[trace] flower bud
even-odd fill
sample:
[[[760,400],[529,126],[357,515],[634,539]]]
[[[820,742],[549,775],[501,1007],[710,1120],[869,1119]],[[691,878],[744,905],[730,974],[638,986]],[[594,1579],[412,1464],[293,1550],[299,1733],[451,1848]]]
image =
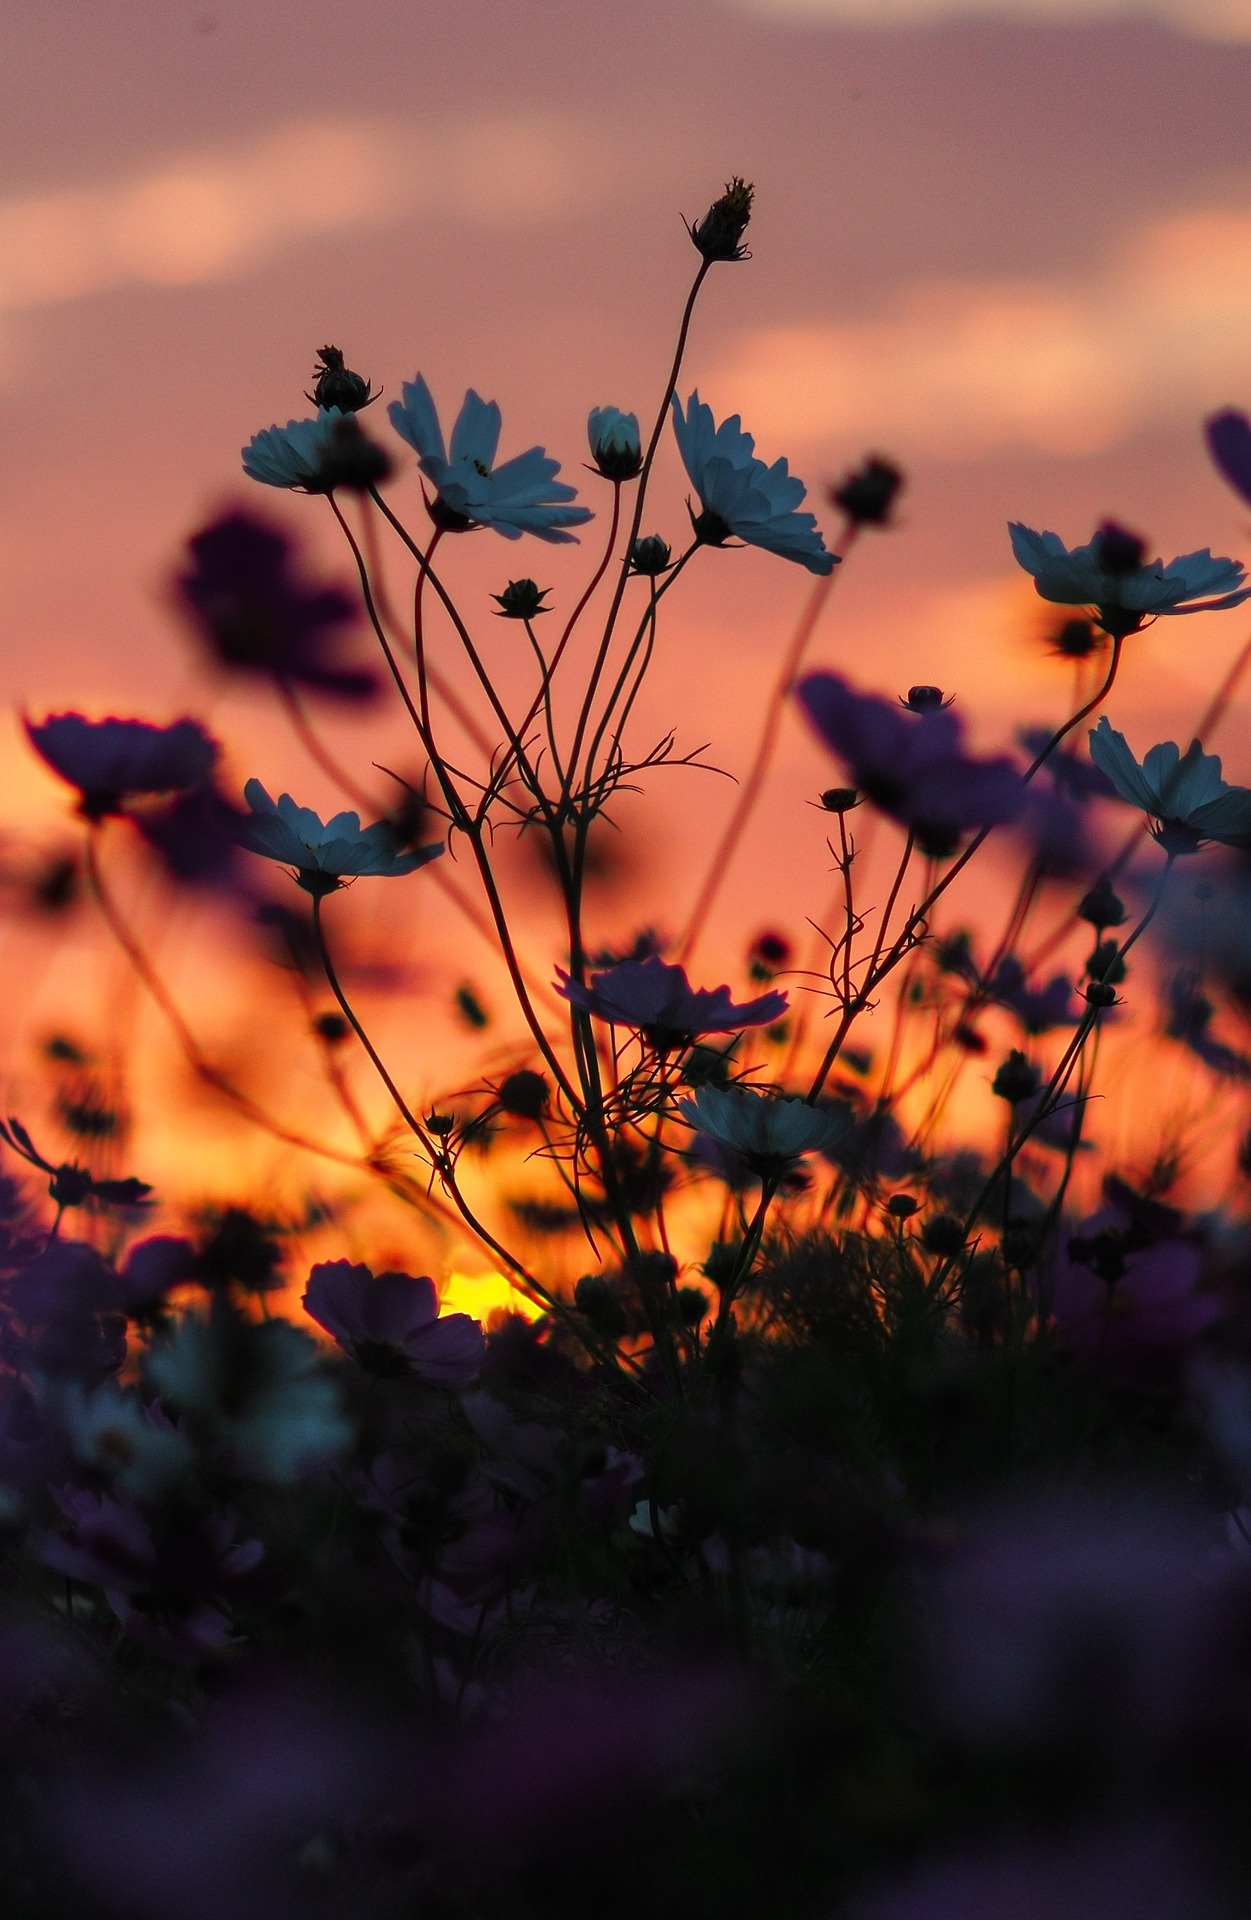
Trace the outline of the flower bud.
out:
[[[541,1073],[524,1068],[507,1075],[498,1090],[498,1103],[503,1112],[517,1118],[537,1120],[545,1113],[550,1097],[550,1085]]]
[[[841,814],[855,807],[859,800],[858,790],[853,787],[829,788],[820,795],[820,801],[823,808],[828,811]]]
[[[1077,909],[1078,916],[1102,932],[1105,928],[1119,926],[1126,920],[1126,910],[1106,875],[1100,878],[1094,887],[1082,899]]]
[[[687,225],[691,239],[706,261],[737,261],[750,257],[742,242],[750,219],[755,187],[735,175],[727,184],[723,195],[713,203],[703,220]]]
[[[951,1214],[940,1213],[929,1217],[921,1231],[921,1242],[926,1250],[940,1257],[951,1257],[959,1253],[965,1244],[966,1238],[962,1222]]]
[[[630,564],[633,572],[641,576],[654,577],[664,572],[671,562],[671,548],[660,536],[652,535],[636,540],[631,551]]]
[[[1116,988],[1104,980],[1091,980],[1085,989],[1085,997],[1089,1005],[1095,1008],[1106,1008],[1116,1004],[1117,998]]]
[[[370,403],[374,397],[370,382],[346,366],[342,350],[333,346],[325,346],[318,350],[317,357],[319,364],[314,373],[315,387],[305,396],[320,409],[337,409],[344,413],[354,413]]]
[[[336,1012],[328,1011],[317,1016],[313,1023],[314,1030],[319,1038],[330,1047],[341,1044],[348,1038],[350,1031],[349,1025],[342,1015]]]
[[[902,1222],[911,1217],[919,1210],[920,1203],[911,1195],[899,1193],[891,1196],[886,1203],[886,1212],[893,1218]]]
[[[904,476],[901,469],[879,456],[872,455],[829,491],[831,503],[842,511],[848,520],[859,526],[883,526],[889,523],[895,502],[904,485]]]
[[[1102,645],[1102,636],[1090,620],[1078,617],[1065,620],[1053,636],[1054,650],[1064,657],[1072,659],[1086,658]]]
[[[588,421],[588,437],[591,454],[599,472],[612,481],[625,481],[636,477],[642,468],[642,453],[638,421],[635,414],[622,412],[614,407],[591,409]]]
[[[1116,986],[1125,979],[1127,969],[1117,942],[1111,938],[1100,942],[1087,960],[1085,971],[1090,980]]]
[[[1041,1072],[1021,1051],[1013,1049],[997,1071],[992,1084],[993,1093],[1014,1106],[1030,1098],[1037,1093],[1041,1085]]]
[[[951,703],[955,696],[946,697],[941,688],[931,685],[920,684],[910,687],[901,703],[914,712],[925,712],[937,710]]]
[[[517,620],[530,620],[552,610],[543,603],[550,589],[539,589],[532,579],[524,578],[509,582],[501,594],[490,596],[496,601],[499,611],[497,616]]]

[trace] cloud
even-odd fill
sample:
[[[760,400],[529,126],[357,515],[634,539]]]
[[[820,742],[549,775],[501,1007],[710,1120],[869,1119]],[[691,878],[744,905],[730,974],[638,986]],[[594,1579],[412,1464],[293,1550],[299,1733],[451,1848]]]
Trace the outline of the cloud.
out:
[[[1202,37],[1233,40],[1251,40],[1251,0],[726,0],[737,11],[768,20],[799,24],[903,27],[953,19],[988,18],[1062,24],[1130,17],[1164,22]]]
[[[177,155],[141,176],[106,185],[0,200],[0,313],[28,311],[134,284],[181,286],[209,283],[245,273],[287,246],[419,214],[483,225],[544,224],[596,203],[611,178],[607,149],[572,119],[552,117],[460,122],[452,128],[342,118],[297,122],[258,142]]]
[[[1251,212],[1201,210],[1140,226],[1102,273],[1079,285],[1029,281],[931,282],[909,289],[892,307],[869,319],[842,323],[763,327],[741,336],[703,385],[721,404],[740,409],[758,434],[788,446],[835,441],[881,445],[908,454],[963,461],[1011,446],[1075,456],[1105,451],[1148,423],[1190,418],[1226,401],[1251,402]]]

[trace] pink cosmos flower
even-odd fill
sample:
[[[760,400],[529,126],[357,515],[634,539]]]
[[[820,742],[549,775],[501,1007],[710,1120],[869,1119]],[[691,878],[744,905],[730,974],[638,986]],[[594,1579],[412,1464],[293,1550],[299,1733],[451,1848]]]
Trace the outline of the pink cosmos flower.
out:
[[[314,1265],[302,1300],[306,1311],[365,1371],[384,1376],[414,1375],[425,1384],[456,1389],[466,1387],[477,1377],[487,1348],[481,1324],[461,1312],[440,1317],[437,1291],[431,1278],[390,1271],[375,1276],[367,1266],[341,1260]]]

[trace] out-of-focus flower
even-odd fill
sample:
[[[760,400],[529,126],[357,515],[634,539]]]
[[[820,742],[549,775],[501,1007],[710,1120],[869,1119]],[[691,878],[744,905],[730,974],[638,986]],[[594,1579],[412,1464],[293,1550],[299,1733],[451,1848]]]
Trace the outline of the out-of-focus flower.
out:
[[[1246,502],[1251,503],[1251,423],[1245,414],[1231,408],[1212,415],[1205,423],[1205,435],[1210,455],[1221,474]]]
[[[216,662],[230,670],[256,673],[346,699],[366,699],[378,689],[377,676],[369,668],[344,666],[334,657],[344,633],[359,617],[358,603],[337,586],[306,586],[293,572],[293,544],[282,530],[241,509],[221,516],[188,539],[188,565],[173,580],[176,601]]]
[[[463,1312],[440,1317],[437,1291],[431,1278],[390,1271],[375,1276],[367,1266],[341,1260],[313,1266],[302,1301],[305,1311],[367,1372],[389,1376],[411,1374],[427,1385],[459,1389],[475,1380],[487,1350],[481,1325]]]
[[[691,240],[707,262],[736,262],[750,257],[742,242],[750,219],[754,195],[754,185],[735,175],[726,185],[724,192],[712,205],[702,220],[686,223]]]
[[[1107,775],[1119,795],[1149,816],[1153,835],[1171,855],[1196,853],[1206,840],[1245,846],[1251,841],[1251,790],[1231,787],[1222,779],[1220,757],[1206,754],[1196,739],[1183,757],[1174,742],[1155,745],[1139,764],[1122,734],[1111,727],[1105,715],[1089,736],[1091,757]]]
[[[904,485],[904,474],[896,464],[877,455],[869,455],[863,463],[830,489],[830,500],[854,526],[886,526],[890,524],[895,504]]]
[[[114,1276],[100,1254],[83,1242],[58,1239],[6,1281],[4,1292],[8,1323],[4,1328],[4,1357],[30,1375],[95,1382],[116,1373],[126,1357],[126,1331],[124,1319],[110,1308]]]
[[[623,412],[614,407],[591,409],[588,421],[588,438],[592,457],[600,473],[613,481],[625,481],[637,477],[642,465],[642,453],[638,421],[636,414]]]
[[[1222,1078],[1245,1080],[1251,1077],[1251,1058],[1216,1039],[1209,1030],[1217,1008],[1201,989],[1201,976],[1192,969],[1181,969],[1168,981],[1165,994],[1167,1013],[1164,1031],[1170,1037],[1178,1040],[1215,1073]]]
[[[1110,1204],[1080,1224],[1062,1246],[1050,1281],[1049,1304],[1058,1339],[1084,1364],[1121,1380],[1148,1386],[1172,1384],[1188,1351],[1220,1315],[1219,1301],[1199,1289],[1202,1262],[1199,1247],[1173,1230],[1154,1234],[1125,1208]]]
[[[341,1405],[337,1383],[323,1365],[313,1338],[283,1320],[249,1323],[218,1305],[208,1314],[185,1312],[174,1331],[152,1345],[144,1359],[142,1379],[172,1413],[184,1416],[190,1437],[219,1455],[224,1466],[242,1477],[272,1484],[287,1484],[332,1464],[348,1446],[353,1433]]]
[[[71,1379],[46,1398],[46,1409],[61,1427],[78,1462],[107,1477],[124,1494],[140,1502],[161,1498],[189,1476],[196,1458],[190,1442],[154,1407],[145,1407],[135,1392],[108,1380],[90,1389]]]
[[[1244,587],[1244,565],[1227,558],[1214,558],[1207,548],[1164,562],[1142,563],[1142,543],[1108,522],[1087,545],[1070,551],[1053,531],[1039,533],[1019,523],[1009,523],[1013,552],[1020,565],[1034,577],[1039,596],[1054,603],[1094,607],[1105,631],[1120,637],[1137,630],[1148,617],[1231,608],[1251,597],[1251,587]]]
[[[219,748],[196,721],[184,718],[164,728],[140,721],[109,718],[97,722],[71,713],[51,716],[39,725],[25,721],[26,733],[39,756],[81,794],[79,812],[90,821],[121,812],[126,797],[184,791],[209,779]]]
[[[680,1100],[678,1110],[691,1127],[743,1157],[756,1172],[775,1173],[810,1151],[828,1152],[851,1130],[854,1115],[845,1104],[816,1108],[797,1098],[766,1094],[750,1088],[705,1086],[691,1099]]]
[[[734,1004],[728,984],[710,990],[691,988],[684,969],[653,956],[641,961],[626,960],[591,976],[589,987],[578,984],[562,968],[556,991],[575,1006],[611,1023],[638,1028],[658,1051],[682,1045],[701,1034],[737,1032],[748,1026],[768,1025],[786,1012],[787,995],[775,990],[741,1004]]]
[[[327,345],[317,351],[318,365],[314,372],[315,390],[305,396],[320,410],[337,409],[345,413],[358,411],[371,403],[374,397],[370,381],[346,366],[345,357],[338,347]]]
[[[133,1317],[150,1314],[162,1304],[172,1289],[193,1279],[197,1273],[197,1255],[190,1242],[174,1236],[157,1235],[138,1242],[131,1247],[125,1261],[108,1290],[108,1305]]]
[[[258,433],[242,451],[242,464],[249,477],[263,484],[310,493],[333,493],[338,487],[365,490],[387,478],[390,471],[390,458],[363,433],[353,412],[346,412],[337,407],[321,408],[313,419],[290,420],[285,427],[273,426]]]
[[[592,518],[589,508],[565,504],[576,499],[576,489],[555,479],[560,465],[537,446],[496,467],[495,461],[502,424],[498,404],[484,402],[474,390],[469,390],[453,427],[449,454],[432,396],[421,374],[402,387],[402,401],[392,403],[388,413],[396,432],[419,454],[418,466],[438,491],[433,510],[438,524],[453,532],[484,525],[513,540],[528,532],[555,544],[576,538],[566,530]]]
[[[1064,746],[1051,749],[1041,769],[1058,791],[1078,803],[1093,797],[1109,797],[1115,790],[1107,775],[1088,759]],[[1045,726],[1032,726],[1019,729],[1017,739],[1031,759],[1037,758],[1048,745],[1053,736],[1053,729]]]
[[[685,468],[703,510],[693,521],[696,537],[706,545],[722,546],[731,536],[794,561],[817,575],[830,574],[838,560],[825,546],[813,514],[797,511],[807,491],[802,481],[790,474],[785,458],[768,466],[755,455],[753,437],[742,429],[740,416],[734,414],[717,426],[710,408],[693,392],[685,412],[676,394],[672,401],[674,431]]]
[[[441,842],[405,852],[387,821],[380,821],[363,830],[356,812],[341,812],[324,824],[313,810],[300,807],[285,793],[275,803],[258,780],[250,778],[243,792],[253,815],[241,834],[242,843],[251,851],[294,868],[298,884],[315,896],[338,889],[344,877],[406,875],[444,852]]]
[[[1073,987],[1067,976],[1057,974],[1044,986],[1029,986],[1022,963],[1012,954],[1002,958],[987,986],[987,991],[998,1002],[1011,1010],[1029,1034],[1040,1035],[1062,1025],[1075,1024],[1077,1016],[1073,1009]]]
[[[50,1175],[49,1196],[59,1208],[77,1207],[91,1201],[107,1205],[130,1207],[143,1205],[152,1193],[151,1185],[134,1178],[102,1179],[74,1163],[52,1164],[37,1151],[27,1130],[21,1122],[11,1116],[6,1123],[0,1123],[0,1139],[30,1164]]]
[[[961,722],[952,710],[931,710],[914,715],[877,696],[858,694],[842,677],[826,671],[808,674],[795,689],[801,705],[820,737],[850,769],[858,789],[875,805],[914,833],[923,851],[937,856],[952,853],[967,830],[1008,822],[1019,813],[1025,791],[1019,773],[1008,759],[974,760],[963,753]]]
[[[929,1864],[901,1887],[875,1895],[852,1909],[851,1920],[1052,1920],[1231,1920],[1230,1911],[1170,1841],[1156,1833],[1113,1833],[1105,1837],[1013,1848]]]

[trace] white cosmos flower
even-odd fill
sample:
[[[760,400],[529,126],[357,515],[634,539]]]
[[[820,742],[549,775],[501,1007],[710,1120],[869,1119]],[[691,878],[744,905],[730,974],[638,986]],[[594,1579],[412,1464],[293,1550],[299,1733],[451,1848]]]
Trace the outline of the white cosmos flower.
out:
[[[1110,778],[1121,797],[1140,808],[1155,823],[1152,831],[1170,853],[1193,853],[1204,840],[1243,846],[1251,837],[1251,791],[1229,786],[1222,777],[1220,757],[1206,754],[1196,739],[1183,756],[1174,742],[1155,745],[1139,764],[1122,734],[1112,728],[1105,715],[1089,736],[1091,759]]]
[[[757,1170],[774,1170],[810,1151],[828,1149],[845,1136],[852,1123],[851,1111],[844,1105],[816,1108],[799,1098],[770,1095],[753,1089],[702,1087],[693,1098],[679,1102],[679,1111],[689,1124],[722,1146],[741,1155]]]
[[[405,851],[385,820],[362,829],[357,813],[346,810],[324,823],[313,810],[299,807],[287,793],[274,802],[258,779],[249,779],[243,793],[253,815],[242,830],[242,843],[251,851],[294,868],[301,885],[314,894],[334,891],[343,876],[383,875],[392,876],[408,873],[438,856],[444,849],[439,843]]]
[[[420,471],[430,479],[445,510],[445,525],[455,527],[460,523],[487,526],[513,540],[526,531],[555,544],[575,539],[566,529],[591,519],[589,509],[563,504],[575,500],[576,489],[555,479],[560,464],[536,446],[497,467],[495,461],[501,427],[499,405],[483,401],[474,390],[469,390],[453,427],[449,455],[432,396],[422,376],[402,386],[402,400],[391,404],[388,414],[397,433],[418,453]]]
[[[717,426],[710,408],[693,392],[684,413],[676,394],[672,400],[674,430],[683,462],[709,523],[695,528],[707,544],[720,544],[730,535],[794,561],[816,574],[830,574],[838,560],[825,546],[813,514],[796,511],[807,493],[803,482],[790,474],[785,458],[769,466],[755,456],[753,437],[742,430],[740,416],[733,415]]]
[[[348,415],[336,408],[319,410],[315,418],[289,421],[285,427],[273,426],[258,433],[242,451],[243,470],[253,479],[272,486],[316,492],[325,490],[321,472],[328,455],[335,451],[337,438]]]
[[[1251,587],[1244,587],[1244,565],[1228,558],[1216,558],[1206,549],[1177,557],[1165,565],[1161,560],[1125,567],[1108,567],[1099,534],[1087,545],[1069,550],[1053,531],[1037,532],[1019,523],[1009,523],[1013,552],[1020,565],[1034,577],[1040,597],[1058,604],[1111,608],[1136,616],[1184,614],[1233,607],[1251,597]]]

